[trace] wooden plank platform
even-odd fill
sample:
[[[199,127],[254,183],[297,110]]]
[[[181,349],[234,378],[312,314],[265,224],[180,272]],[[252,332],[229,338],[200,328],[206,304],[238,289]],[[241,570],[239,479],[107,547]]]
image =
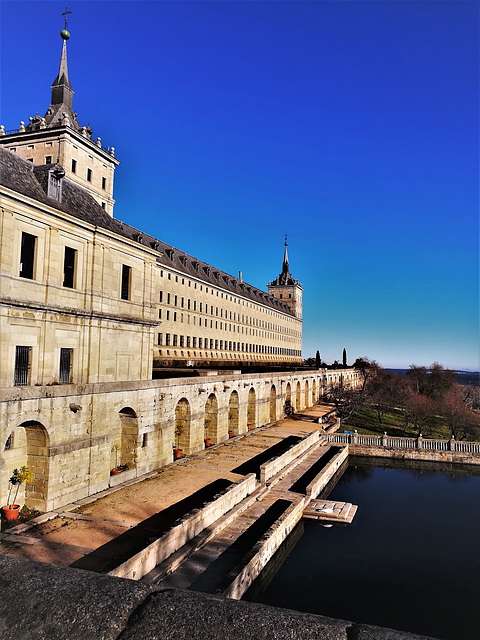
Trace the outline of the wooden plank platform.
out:
[[[357,506],[350,503],[329,501],[327,500],[311,500],[305,508],[303,514],[304,518],[317,520],[321,522],[331,524],[335,523],[342,524],[350,524],[357,510]]]

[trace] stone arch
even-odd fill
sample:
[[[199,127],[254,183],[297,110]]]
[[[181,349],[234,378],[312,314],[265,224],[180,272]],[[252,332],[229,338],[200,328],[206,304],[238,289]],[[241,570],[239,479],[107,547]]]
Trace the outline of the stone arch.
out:
[[[49,475],[49,436],[45,427],[37,421],[31,420],[21,424],[10,434],[5,444],[4,458],[7,472],[6,485],[13,469],[27,466],[33,477],[32,482],[20,487],[17,503],[24,503],[28,506],[43,511],[47,511]],[[23,490],[25,497],[23,501]]]
[[[301,386],[299,380],[296,385],[295,402],[295,410],[298,411],[301,409]]]
[[[248,430],[254,429],[256,426],[256,399],[255,388],[251,387],[248,394],[247,417],[247,426]]]
[[[238,435],[239,431],[239,397],[237,391],[233,390],[230,396],[228,415],[228,431],[234,435]]]
[[[270,422],[275,422],[276,420],[276,389],[275,385],[272,385],[270,391]]]
[[[174,435],[175,447],[182,449],[188,449],[190,441],[190,435],[191,415],[190,404],[186,398],[181,398],[177,403],[175,410],[175,422]]]
[[[291,388],[291,384],[289,383],[287,383],[286,390],[286,402],[290,402],[291,404],[291,397],[292,393]]]
[[[138,418],[136,412],[130,407],[124,407],[119,412],[120,427],[119,432],[114,438],[112,449],[111,468],[120,465],[127,465],[130,469],[136,467],[136,452],[138,444]]]
[[[304,394],[305,402],[305,406],[307,409],[310,405],[309,388],[309,384],[307,379],[305,382],[305,389]]]
[[[216,441],[217,437],[218,406],[217,397],[213,393],[208,396],[205,407],[205,414],[204,425],[205,439],[209,438],[213,444]]]

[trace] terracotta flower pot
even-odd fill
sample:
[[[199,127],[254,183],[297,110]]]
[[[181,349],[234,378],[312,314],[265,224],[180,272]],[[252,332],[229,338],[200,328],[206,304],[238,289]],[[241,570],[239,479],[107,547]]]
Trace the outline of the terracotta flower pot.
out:
[[[234,434],[233,435],[233,431],[229,430],[228,433],[229,438],[232,438]]]
[[[18,517],[20,506],[20,505],[15,504],[13,505],[7,505],[2,507],[2,510],[4,515],[6,519],[10,521],[12,520],[16,520]]]
[[[173,453],[174,451],[174,458],[175,460],[180,458],[182,455],[182,450],[178,448],[174,448]]]
[[[110,474],[111,475],[117,475],[121,473],[122,471],[117,468],[113,468],[115,469],[111,469]]]
[[[212,443],[211,444],[211,439],[209,438],[205,438],[204,443],[205,441],[205,447],[210,447]]]

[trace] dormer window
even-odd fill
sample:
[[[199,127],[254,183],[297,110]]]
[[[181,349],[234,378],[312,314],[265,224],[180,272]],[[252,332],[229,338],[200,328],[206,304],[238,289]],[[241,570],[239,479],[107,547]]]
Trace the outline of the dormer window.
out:
[[[65,171],[60,167],[57,166],[56,168],[48,171],[47,196],[51,197],[55,199],[59,202],[61,202],[62,196],[62,180],[65,175]]]

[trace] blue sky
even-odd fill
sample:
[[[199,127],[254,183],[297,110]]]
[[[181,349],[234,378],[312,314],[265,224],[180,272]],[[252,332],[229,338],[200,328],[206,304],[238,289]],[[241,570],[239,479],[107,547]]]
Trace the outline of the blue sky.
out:
[[[281,271],[284,235],[288,231],[291,272],[304,286],[304,357],[319,351],[326,362],[341,358],[345,346],[349,361],[366,354],[388,368],[439,362],[449,367],[479,369],[478,291],[479,47],[479,3],[470,1],[275,1],[178,0],[163,2],[69,2],[69,72],[79,124],[89,123],[104,146],[114,146],[122,163],[116,170],[114,215],[236,276],[241,269],[245,280],[262,289]],[[1,1],[1,123],[9,130],[38,111],[42,116],[50,103],[50,88],[60,61],[63,2]]]

